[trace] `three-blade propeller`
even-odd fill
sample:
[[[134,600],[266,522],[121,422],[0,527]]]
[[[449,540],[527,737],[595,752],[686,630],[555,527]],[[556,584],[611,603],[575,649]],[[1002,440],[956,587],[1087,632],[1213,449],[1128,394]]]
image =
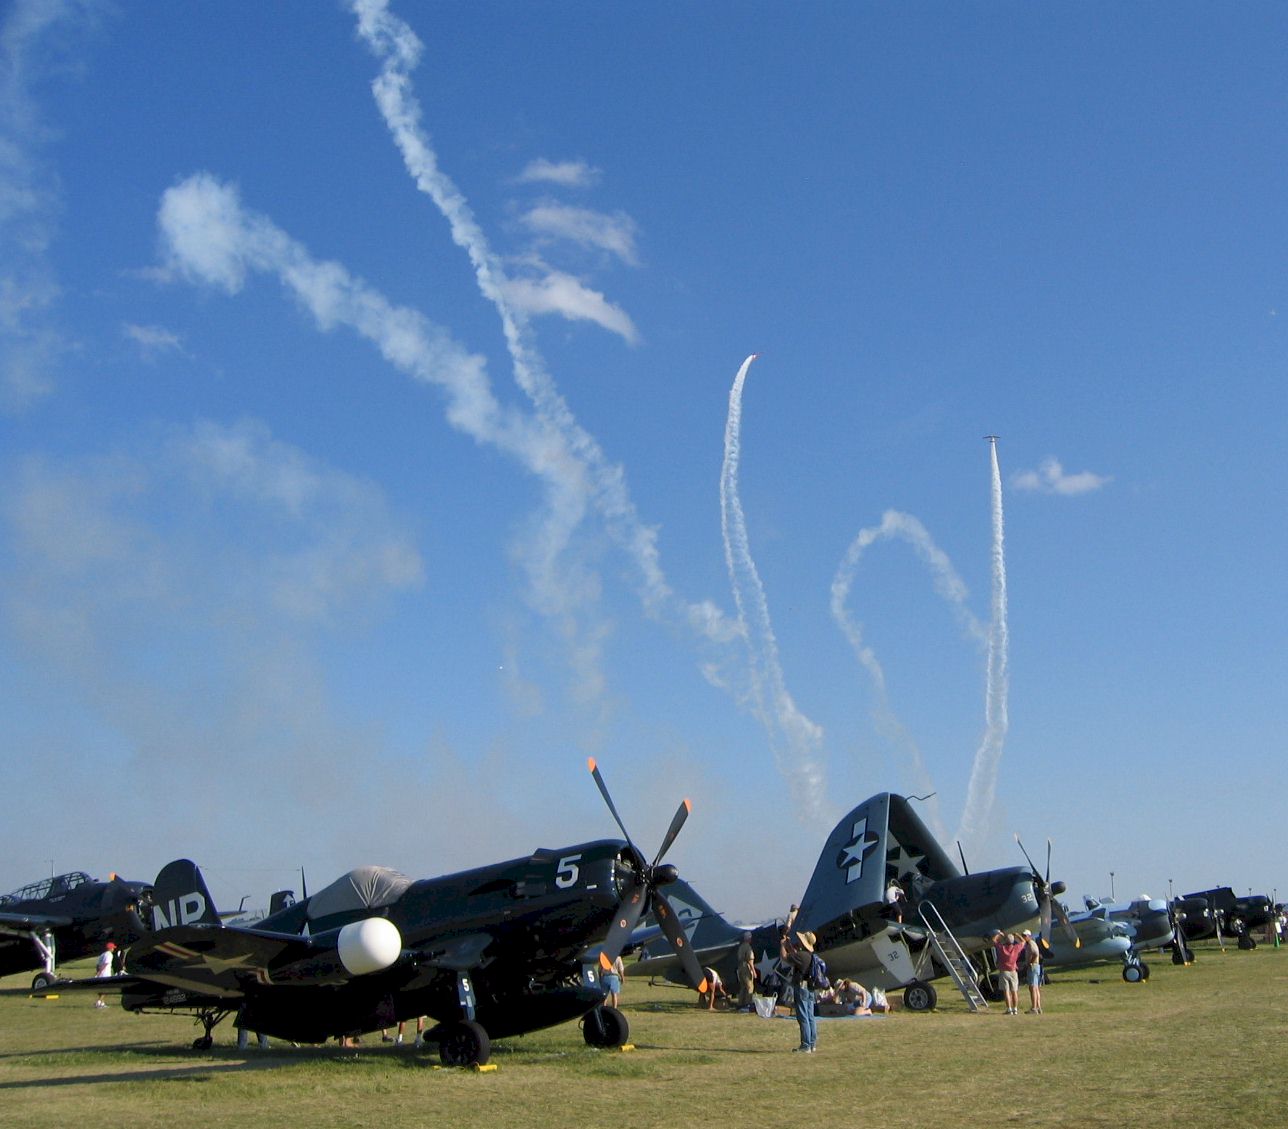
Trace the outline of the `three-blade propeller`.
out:
[[[636,871],[622,898],[617,915],[601,947],[600,962],[605,971],[610,969],[650,905],[664,934],[676,953],[688,979],[699,993],[709,989],[706,977],[670,904],[660,887],[676,880],[675,867],[660,864],[675,840],[692,810],[688,799],[682,801],[651,864],[647,864],[631,838],[620,816],[594,759],[588,757],[588,767],[609,810],[621,831],[636,862]]]

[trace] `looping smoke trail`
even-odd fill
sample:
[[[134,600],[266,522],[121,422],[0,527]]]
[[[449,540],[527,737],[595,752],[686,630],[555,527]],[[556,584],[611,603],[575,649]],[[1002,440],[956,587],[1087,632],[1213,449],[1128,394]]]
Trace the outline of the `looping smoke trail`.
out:
[[[891,510],[884,514],[880,525],[861,530],[848,548],[834,577],[831,589],[831,613],[859,660],[872,679],[876,693],[874,716],[878,731],[892,744],[903,752],[915,790],[921,794],[934,790],[918,744],[891,707],[884,672],[872,648],[864,642],[860,626],[849,616],[846,606],[859,562],[864,552],[875,542],[898,537],[908,542],[931,571],[935,590],[951,606],[959,621],[970,636],[981,642],[986,638],[984,628],[966,605],[967,589],[948,557],[935,543],[922,523],[914,516]],[[938,837],[944,837],[937,796],[928,805],[931,827]]]
[[[754,712],[768,731],[778,770],[788,780],[798,812],[809,820],[824,816],[824,774],[817,758],[824,731],[800,712],[786,687],[765,593],[753,560],[738,491],[742,391],[748,371],[757,354],[748,356],[738,371],[730,393],[720,485],[722,539],[734,598],[750,654]]]
[[[984,737],[975,757],[958,838],[969,846],[978,846],[988,831],[995,797],[998,772],[1009,721],[1008,715],[1009,677],[1009,640],[1007,616],[1007,593],[1004,548],[1004,522],[1001,477],[996,445],[994,440],[991,445],[992,486],[991,491],[993,535],[992,552],[992,616],[988,638],[986,698],[986,725]]]

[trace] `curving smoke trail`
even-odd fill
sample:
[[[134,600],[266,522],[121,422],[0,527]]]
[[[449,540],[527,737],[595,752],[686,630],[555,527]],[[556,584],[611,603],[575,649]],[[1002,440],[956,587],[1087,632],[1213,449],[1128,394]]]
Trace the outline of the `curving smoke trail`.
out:
[[[824,731],[800,712],[786,687],[765,593],[751,554],[745,519],[738,493],[742,396],[745,380],[756,353],[747,357],[738,371],[730,392],[720,484],[721,524],[725,555],[740,625],[747,640],[751,669],[753,711],[767,730],[777,767],[789,784],[797,811],[802,817],[813,820],[824,816],[824,774],[817,755]]]
[[[920,793],[933,792],[933,785],[917,742],[899,719],[890,703],[884,671],[873,650],[864,640],[860,626],[847,612],[846,606],[860,560],[867,549],[878,541],[899,538],[909,543],[931,572],[935,589],[952,608],[960,623],[970,636],[983,643],[986,635],[984,628],[966,605],[967,589],[948,557],[936,544],[920,520],[908,514],[890,510],[884,513],[880,524],[862,529],[849,546],[835,574],[831,588],[831,612],[858,659],[873,681],[876,693],[874,716],[878,731],[904,755],[913,788]],[[928,805],[932,828],[938,837],[943,837],[944,830],[936,797]]]
[[[987,643],[986,718],[985,734],[974,761],[958,838],[969,846],[979,846],[988,831],[995,797],[998,772],[1008,726],[1009,656],[1002,486],[996,443],[994,438],[991,442],[992,485],[991,490],[993,536],[991,560],[992,570],[992,614]]]
[[[351,0],[360,35],[381,63],[381,73],[371,84],[377,105],[418,189],[430,197],[449,224],[452,238],[469,256],[480,292],[497,309],[517,384],[566,449],[558,455],[584,472],[569,488],[574,493],[583,489],[617,543],[624,548],[639,572],[641,602],[650,614],[660,614],[678,603],[660,567],[656,528],[644,525],[629,495],[621,466],[610,463],[598,442],[581,427],[552,379],[533,341],[527,313],[509,298],[513,286],[461,192],[438,166],[436,155],[421,125],[421,108],[411,88],[411,73],[419,62],[423,46],[411,27],[388,10],[387,0]],[[583,515],[577,505],[569,506],[560,520],[554,513],[546,526],[540,575],[546,584],[555,585],[559,570],[556,562]],[[737,634],[713,605],[705,602],[679,605],[680,614],[694,630],[711,641],[727,643]]]

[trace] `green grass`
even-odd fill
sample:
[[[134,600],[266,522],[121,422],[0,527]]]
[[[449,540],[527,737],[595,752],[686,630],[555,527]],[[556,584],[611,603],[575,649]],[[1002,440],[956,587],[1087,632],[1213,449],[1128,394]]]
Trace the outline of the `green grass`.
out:
[[[1014,1125],[1136,1126],[1155,1123],[1276,1125],[1288,1122],[1288,951],[1262,946],[1250,953],[1199,946],[1197,963],[1186,969],[1154,957],[1148,983],[1127,986],[1114,966],[1053,975],[1042,1016],[971,1015],[948,981],[938,981],[942,1005],[935,1013],[821,1022],[818,1055],[791,1055],[798,1038],[794,1021],[699,1010],[682,991],[628,979],[624,1008],[631,1022],[634,1052],[591,1050],[574,1024],[495,1044],[492,1073],[436,1069],[436,1060],[368,1041],[356,1051],[275,1044],[270,1052],[236,1052],[229,1024],[217,1028],[215,1049],[201,1054],[188,1048],[200,1029],[183,1017],[129,1015],[116,1006],[97,1011],[87,993],[33,1001],[22,989],[28,978],[9,977],[0,991],[0,1122],[6,1128],[117,1124],[139,1129],[190,1125],[339,1126],[510,1124],[546,1129],[625,1123],[633,1128],[698,1122],[799,1127]]]

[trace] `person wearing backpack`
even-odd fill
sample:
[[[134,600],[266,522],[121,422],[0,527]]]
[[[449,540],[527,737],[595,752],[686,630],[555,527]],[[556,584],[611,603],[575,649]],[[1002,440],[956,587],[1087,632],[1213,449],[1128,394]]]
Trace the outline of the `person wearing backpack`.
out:
[[[793,1051],[801,1053],[816,1053],[817,1029],[815,1015],[815,993],[813,971],[816,958],[814,950],[816,942],[815,933],[804,931],[793,934],[785,929],[780,940],[780,959],[789,971],[793,989],[795,1012],[800,1031],[800,1045]]]

